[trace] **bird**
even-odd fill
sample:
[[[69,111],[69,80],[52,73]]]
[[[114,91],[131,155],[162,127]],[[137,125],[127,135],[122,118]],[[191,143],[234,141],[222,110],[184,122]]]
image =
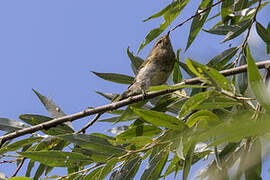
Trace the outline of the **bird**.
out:
[[[148,55],[146,59],[139,68],[138,72],[133,82],[132,83],[124,93],[113,100],[113,102],[115,102],[128,98],[128,97],[140,94],[145,94],[146,90],[148,90],[151,86],[155,86],[164,84],[165,83],[172,72],[176,60],[174,51],[173,50],[169,36],[170,32],[170,30],[168,33],[161,37],[157,39],[149,55]]]
[[[152,86],[156,86],[164,84],[166,82],[173,70],[176,59],[175,54],[172,47],[169,35],[170,31],[169,32],[157,39],[151,51],[145,60],[139,68],[138,72],[134,80],[127,89],[119,96],[112,100],[112,103],[114,103],[135,95],[142,94],[146,95],[146,91]],[[97,120],[104,113],[98,113],[91,121],[80,130],[77,132],[83,132]]]

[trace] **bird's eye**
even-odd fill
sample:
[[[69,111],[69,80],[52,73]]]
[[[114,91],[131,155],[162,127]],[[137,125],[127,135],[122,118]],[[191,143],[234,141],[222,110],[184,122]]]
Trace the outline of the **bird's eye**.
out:
[[[162,40],[160,40],[156,43],[158,44],[162,43]]]

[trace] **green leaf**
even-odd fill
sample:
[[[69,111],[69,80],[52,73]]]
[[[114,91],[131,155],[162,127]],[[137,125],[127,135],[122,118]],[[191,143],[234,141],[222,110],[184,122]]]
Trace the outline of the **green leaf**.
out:
[[[160,12],[155,14],[149,18],[144,21],[146,21],[153,18],[160,17],[162,14],[163,16],[164,21],[162,24],[161,23],[159,28],[152,29],[147,35],[145,38],[145,41],[142,42],[139,48],[138,53],[140,52],[143,47],[144,47],[149,43],[156,38],[163,32],[180,13],[189,1],[190,0],[182,0],[180,1],[174,1],[163,10]]]
[[[257,67],[253,58],[250,53],[249,48],[247,45],[246,49],[248,65],[248,79],[250,87],[257,100],[265,110],[269,113],[270,113],[270,98],[269,93],[262,79]]]
[[[227,1],[222,1],[221,11],[221,15],[223,24],[227,24],[230,18],[231,19],[231,17],[229,17],[229,15],[232,11],[233,3],[234,5],[234,0],[225,0]]]
[[[174,65],[173,74],[173,80],[174,84],[180,83],[182,80],[182,76],[179,66],[179,56],[181,49],[178,49],[177,52],[177,58],[176,58],[177,60]]]
[[[203,109],[221,109],[230,107],[238,105],[238,106],[242,105],[241,101],[238,101],[234,99],[221,94],[216,93],[216,94],[211,95],[207,100],[203,102],[198,106],[195,108],[196,110]]]
[[[129,46],[127,49],[127,53],[129,58],[131,62],[131,66],[133,71],[135,75],[137,74],[140,67],[144,61],[140,57],[136,56],[134,56],[132,52],[129,51]]]
[[[251,24],[252,20],[248,19],[249,20],[246,20],[242,22],[235,26],[236,28],[237,26],[237,28],[231,31],[230,31],[227,33],[225,39],[220,43],[223,43],[229,40],[233,39],[237,37],[241,34],[248,28],[252,25]]]
[[[224,51],[220,54],[211,59],[207,64],[207,66],[214,68],[218,70],[221,70],[228,61],[232,59],[231,58],[235,55],[239,48],[240,47],[232,47],[234,48],[230,48]]]
[[[34,179],[37,180],[38,180],[43,173],[44,173],[46,166],[44,164],[40,164],[36,171],[35,176],[34,174]]]
[[[6,118],[0,118],[0,130],[10,133],[8,132],[11,132],[15,131],[28,127],[27,125],[19,121]]]
[[[182,69],[185,70],[186,73],[191,77],[196,77],[196,75],[190,70],[186,64],[180,61],[178,62]]]
[[[105,179],[105,178],[112,170],[112,169],[119,160],[118,158],[113,158],[107,161],[105,166],[101,167],[101,169],[96,173],[95,178],[96,179],[100,180]]]
[[[205,91],[207,92],[202,92],[195,95],[188,99],[184,104],[181,109],[180,114],[179,112],[179,117],[182,118],[187,115],[187,114],[192,112],[194,110],[201,104],[212,96],[216,94],[216,92],[214,91]]]
[[[238,26],[234,25],[226,25],[224,26],[216,26],[216,27],[209,30],[205,30],[204,28],[204,31],[212,34],[221,35],[226,35],[227,33],[236,31],[240,28]],[[242,25],[241,23],[238,24]]]
[[[66,140],[70,142],[78,145],[86,149],[92,150],[98,152],[106,154],[110,154],[112,155],[116,154],[120,154],[124,152],[124,151],[121,147],[115,146],[112,145],[108,140],[97,136],[81,134],[68,134],[64,135],[58,136],[60,138]]]
[[[173,116],[160,112],[148,110],[138,109],[136,109],[134,107],[133,111],[147,122],[159,127],[159,126],[164,127],[171,129],[184,130],[186,126],[185,125],[184,123],[177,118]]]
[[[248,86],[248,77],[247,72],[244,72],[237,75],[237,82],[238,82],[237,84],[239,88],[241,94],[244,94]],[[242,56],[239,63],[240,66],[243,65],[247,64],[246,56],[244,55],[242,55]]]
[[[38,161],[43,164],[54,167],[54,166],[59,167],[67,167],[75,165],[78,163],[80,163],[87,164],[91,162],[91,159],[81,154],[72,152],[52,151],[35,151],[31,152],[19,152],[17,153],[32,160],[37,161]]]
[[[201,29],[205,22],[207,18],[209,13],[210,13],[211,7],[213,3],[213,0],[202,0],[201,4],[199,6],[198,10],[195,12],[198,13],[203,10],[207,8],[209,8],[210,9],[203,13],[198,16],[194,17],[193,21],[192,22],[188,39],[187,45],[185,51],[188,49]]]
[[[118,96],[118,94],[109,93],[105,93],[97,91],[95,91],[96,93],[104,97],[109,100],[112,100]]]
[[[53,120],[52,119],[52,118],[45,116],[30,114],[23,114],[19,116],[20,119],[29,124],[33,126],[39,124]],[[47,130],[41,130],[45,133],[51,135],[57,135],[61,134],[70,133],[74,132],[72,128],[69,126],[65,124],[61,124]]]
[[[13,143],[1,148],[0,151],[0,153],[5,153],[10,151],[14,151],[22,148],[25,146],[30,145],[43,139],[43,137],[32,137],[28,138],[21,140],[18,141]]]
[[[249,167],[245,170],[245,176],[246,180],[254,180],[254,179],[258,180],[262,180],[261,174],[262,168],[262,147],[261,143],[259,139],[256,139],[251,145],[250,150],[247,155],[246,163],[248,163],[245,165]]]
[[[268,29],[266,29],[258,22],[256,22],[256,28],[257,32],[263,41],[268,45],[270,45],[270,33],[266,30]]]
[[[25,177],[13,177],[8,180],[33,180],[31,178]]]
[[[192,160],[195,146],[196,145],[192,144],[189,149],[187,154],[185,158],[183,169],[183,171],[182,180],[186,180],[188,176],[192,163]]]
[[[27,167],[26,176],[29,177],[30,177],[30,172],[31,174],[32,169],[34,166],[35,161],[30,160]]]
[[[160,177],[160,173],[161,173],[160,169],[163,169],[165,163],[168,157],[169,152],[164,150],[165,151],[156,152],[152,155],[153,157],[149,160],[149,164],[143,173],[141,177],[141,180],[156,179],[158,179]],[[152,153],[154,152],[153,150]]]
[[[93,73],[99,77],[105,80],[121,84],[130,84],[132,83],[134,79],[133,77],[121,74],[111,73],[100,73],[92,71],[92,73]]]
[[[44,96],[33,89],[32,90],[37,96],[47,110],[51,115],[54,118],[58,118],[66,115],[60,108],[60,107],[55,104],[52,99],[50,99]]]
[[[189,67],[192,71],[202,78],[205,79],[209,80],[213,86],[217,87],[218,88],[226,90],[224,91],[232,92],[233,89],[230,82],[221,74],[216,70],[210,67],[203,65],[191,60],[188,59],[186,60]]]
[[[213,112],[205,110],[201,110],[192,114],[188,119],[186,123],[187,126],[191,128],[192,127],[198,122],[198,128],[210,128],[214,126],[215,126],[221,122],[217,116]]]
[[[98,120],[100,122],[119,122],[121,120],[121,122],[124,121],[131,121],[139,117],[135,116],[129,116],[126,118],[122,120],[120,119],[122,118],[121,114],[120,116],[116,116],[104,119]]]
[[[247,8],[249,4],[247,3],[249,3],[248,0],[238,0],[237,2],[236,0],[234,7],[234,11],[242,10],[243,9]]]
[[[115,180],[126,180],[133,179],[137,172],[141,164],[142,160],[143,159],[139,156],[133,157],[133,156],[131,157],[125,161],[125,162],[120,171],[118,171],[115,177]]]
[[[103,167],[99,167],[97,168],[92,171],[86,176],[85,176],[83,180],[98,180],[98,176],[100,171],[101,171]]]
[[[163,131],[155,126],[149,125],[143,125],[142,128],[142,132],[141,136],[145,136],[152,137],[157,135],[161,133]],[[135,137],[136,137],[136,128],[138,127],[132,127],[120,134],[115,137],[117,139],[129,139]]]

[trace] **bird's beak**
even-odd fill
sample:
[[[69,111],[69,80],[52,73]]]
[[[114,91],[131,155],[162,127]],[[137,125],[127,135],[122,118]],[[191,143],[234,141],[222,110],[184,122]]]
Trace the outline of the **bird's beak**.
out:
[[[170,31],[168,31],[168,32],[165,36],[166,39],[169,38]]]

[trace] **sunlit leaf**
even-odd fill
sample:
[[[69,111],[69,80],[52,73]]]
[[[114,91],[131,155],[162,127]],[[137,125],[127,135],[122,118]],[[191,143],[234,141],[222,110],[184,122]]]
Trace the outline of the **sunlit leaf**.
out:
[[[100,73],[92,71],[92,73],[93,73],[99,77],[105,80],[121,84],[130,84],[132,83],[134,79],[133,77],[121,74],[111,73]]]
[[[190,127],[194,126],[197,122],[199,123],[197,127],[200,128],[210,128],[214,126],[215,126],[221,122],[219,119],[213,112],[205,110],[201,110],[194,113],[189,117],[186,123],[188,127]]]
[[[182,128],[182,130],[186,127],[184,123],[177,118],[173,116],[160,112],[148,110],[138,109],[133,109],[134,112],[141,117],[146,121],[156,126],[166,127],[167,128],[181,130]]]
[[[267,90],[262,78],[260,74],[253,58],[249,50],[249,49],[248,45],[246,48],[248,67],[248,79],[250,87],[252,90],[257,100],[261,105],[264,109],[270,113],[270,98],[268,90]]]

